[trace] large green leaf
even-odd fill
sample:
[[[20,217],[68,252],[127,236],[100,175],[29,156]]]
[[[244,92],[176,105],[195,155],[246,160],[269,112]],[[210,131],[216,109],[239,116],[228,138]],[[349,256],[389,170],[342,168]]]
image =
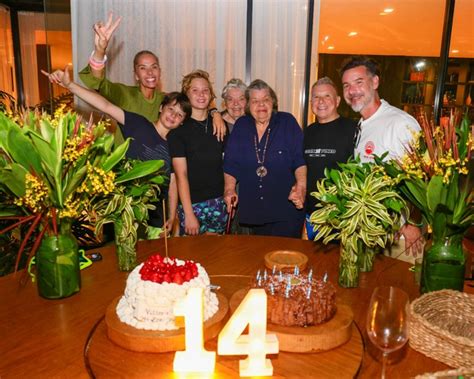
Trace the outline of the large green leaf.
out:
[[[131,170],[122,175],[116,179],[116,183],[122,183],[144,177],[151,174],[156,173],[162,168],[164,164],[164,160],[148,160],[150,161],[145,161],[137,163]]]
[[[53,137],[55,132],[55,128],[51,125],[49,121],[45,119],[40,119],[39,122],[41,135],[46,141],[51,142],[52,137]]]
[[[422,181],[421,183],[417,181],[413,182],[407,180],[403,182],[408,191],[413,197],[412,201],[418,208],[422,209],[426,209],[427,201],[427,193],[424,187],[424,183]]]
[[[25,196],[25,177],[28,172],[21,164],[14,163],[7,167],[0,170],[0,182],[6,186],[15,196],[20,197]]]
[[[446,189],[446,204],[448,208],[453,212],[455,208],[460,196],[459,189],[459,174],[458,172],[454,172],[451,180]]]
[[[60,174],[57,171],[58,161],[56,152],[52,146],[40,136],[35,133],[30,133],[29,135],[32,141],[35,146],[43,165],[45,169],[47,169],[48,173],[52,178]]]
[[[427,205],[431,212],[435,212],[436,209],[439,204],[445,204],[446,196],[446,190],[443,183],[443,177],[438,175],[432,177],[428,184],[427,189],[426,198],[427,196]]]
[[[78,169],[74,171],[74,174],[70,177],[68,178],[66,186],[64,190],[64,198],[67,198],[72,192],[76,190],[78,186],[83,179],[87,173],[87,167],[88,166],[84,165]]]
[[[447,218],[446,212],[445,214],[440,208],[439,211],[434,212],[432,223],[432,235],[437,237],[438,238],[442,238],[445,234],[446,230]]]
[[[7,142],[10,155],[15,162],[18,163],[24,167],[29,169],[31,168],[38,174],[42,172],[41,159],[32,142],[31,139],[24,135],[21,129],[17,126],[13,124],[9,130],[7,136]]]
[[[114,149],[114,150],[106,160],[103,165],[102,167],[106,173],[107,172],[110,171],[125,155],[128,149],[130,141],[130,138],[127,138],[126,141]]]

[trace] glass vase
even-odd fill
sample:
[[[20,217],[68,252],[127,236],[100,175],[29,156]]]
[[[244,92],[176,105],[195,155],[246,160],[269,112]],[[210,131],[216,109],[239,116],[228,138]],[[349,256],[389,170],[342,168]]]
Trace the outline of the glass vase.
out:
[[[455,235],[450,237],[438,238],[434,237],[426,243],[424,250],[421,277],[421,293],[425,293],[443,289],[450,289],[462,291],[464,286],[465,262],[465,257],[462,245],[463,235]]]
[[[40,296],[49,299],[56,299],[68,297],[79,291],[81,287],[79,257],[77,241],[71,231],[71,224],[65,222],[58,225],[58,235],[45,235],[43,238],[36,254],[36,266],[37,286]]]
[[[137,254],[136,252],[137,236],[135,228],[132,225],[133,230],[131,231],[125,228],[121,220],[117,220],[114,224],[114,228],[116,249],[118,263],[118,267],[120,271],[130,271],[134,269],[137,265]]]
[[[349,288],[353,288],[358,287],[359,281],[359,268],[358,257],[356,253],[352,249],[348,247],[341,243],[340,251],[339,270],[339,275],[338,282],[341,287]]]
[[[376,254],[379,252],[379,247],[368,247],[364,245],[362,241],[359,241],[358,246],[358,259],[360,272],[372,272]]]

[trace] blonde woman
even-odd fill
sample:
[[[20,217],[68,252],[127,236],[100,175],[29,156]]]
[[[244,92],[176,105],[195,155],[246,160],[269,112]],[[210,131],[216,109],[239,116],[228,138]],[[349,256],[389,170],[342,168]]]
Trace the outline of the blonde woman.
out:
[[[183,126],[169,133],[168,141],[173,167],[177,181],[180,204],[178,208],[178,215],[180,223],[180,235],[195,235],[207,233],[216,234],[224,234],[227,218],[227,214],[223,198],[224,178],[222,157],[224,144],[213,135],[212,128],[212,119],[208,111],[209,105],[215,97],[209,78],[209,74],[202,70],[195,70],[183,78],[182,85],[182,92],[188,96],[192,109],[191,118],[186,121]]]

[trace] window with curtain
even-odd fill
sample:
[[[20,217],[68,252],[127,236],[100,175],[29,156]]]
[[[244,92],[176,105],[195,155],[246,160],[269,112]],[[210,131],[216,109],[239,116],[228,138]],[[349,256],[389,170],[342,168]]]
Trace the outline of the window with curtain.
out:
[[[234,77],[245,79],[246,0],[228,1],[203,1],[199,0],[171,1],[136,0],[132,2],[106,0],[102,1],[80,0],[71,0],[71,12],[73,28],[74,64],[77,71],[86,65],[93,46],[94,33],[92,29],[93,22],[107,19],[108,12],[113,11],[115,17],[122,15],[123,19],[108,50],[107,76],[113,81],[133,84],[133,57],[139,50],[151,50],[160,58],[162,89],[166,91],[179,90],[182,76],[195,69],[203,69],[209,72],[215,91],[218,96],[217,105],[220,106],[220,94],[225,82]]]
[[[268,83],[276,92],[279,100],[279,110],[292,113],[300,122],[302,118],[302,105],[304,82],[308,4],[308,0],[281,0],[274,2],[263,0],[254,0],[253,25],[252,62],[251,77],[262,79]]]
[[[151,50],[159,56],[162,72],[162,90],[169,91],[180,89],[181,77],[192,70],[199,68],[209,72],[218,98],[215,105],[221,106],[220,92],[228,80],[235,77],[245,80],[247,0],[190,0],[180,1],[160,0],[113,1],[71,0],[71,10],[73,30],[74,62],[76,72],[86,65],[93,46],[93,22],[106,19],[109,11],[113,11],[116,17],[122,15],[123,19],[108,50],[107,76],[113,81],[133,84],[133,70],[132,63],[135,53],[141,50]],[[279,100],[280,110],[291,112],[301,121],[304,96],[303,92],[307,18],[308,14],[307,0],[254,0],[253,5],[253,42],[251,52],[251,79],[263,79],[276,90]]]

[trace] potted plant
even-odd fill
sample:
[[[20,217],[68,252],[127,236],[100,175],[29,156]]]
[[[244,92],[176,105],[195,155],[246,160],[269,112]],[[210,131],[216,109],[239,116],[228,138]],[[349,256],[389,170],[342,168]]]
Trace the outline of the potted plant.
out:
[[[466,114],[462,121],[452,114],[449,118],[443,118],[443,122],[439,127],[427,120],[426,115],[422,114],[418,116],[422,129],[411,146],[407,146],[407,153],[402,161],[383,162],[378,158],[378,163],[384,167],[387,173],[398,182],[398,187],[404,197],[420,210],[424,222],[428,227],[430,237],[425,247],[422,268],[421,293],[443,289],[463,289],[464,279],[465,259],[462,247],[463,236],[474,220],[474,195],[469,183],[469,164],[473,147],[471,126]]]
[[[315,240],[321,240],[326,244],[333,240],[340,240],[341,246],[341,252],[339,268],[339,284],[344,287],[356,287],[358,283],[359,272],[362,267],[363,272],[371,270],[377,248],[383,249],[393,241],[394,235],[399,228],[402,211],[406,208],[404,201],[396,191],[394,187],[394,181],[384,174],[384,170],[376,165],[368,163],[362,163],[358,160],[349,159],[346,164],[339,164],[340,169],[325,170],[325,178],[317,182],[317,190],[310,194],[318,199],[317,210],[311,214],[310,221],[313,225],[316,232]]]
[[[119,271],[131,271],[137,265],[136,254],[137,230],[140,223],[147,228],[148,211],[155,208],[160,192],[160,187],[166,179],[158,172],[164,166],[164,161],[149,161],[123,160],[117,169],[118,176],[115,182],[115,187],[108,196],[104,197],[93,205],[93,210],[97,234],[105,223],[113,223]]]
[[[71,225],[74,220],[90,212],[94,203],[110,196],[116,189],[116,174],[113,169],[122,160],[128,148],[129,140],[115,149],[113,135],[108,133],[103,122],[94,125],[91,121],[84,123],[80,117],[73,113],[64,114],[61,106],[53,116],[36,111],[9,117],[0,111],[0,192],[2,196],[0,200],[0,218],[14,220],[12,224],[0,231],[0,234],[21,226],[26,230],[22,238],[15,267],[15,272],[29,241],[33,241],[29,254],[30,259],[36,255],[36,265],[38,289],[41,296],[48,298],[60,298],[72,295],[80,289],[79,259],[77,242],[71,232]],[[136,170],[131,179],[150,174],[150,165],[156,171],[162,166],[160,161],[150,161],[148,170]],[[119,186],[128,179],[121,177]]]

